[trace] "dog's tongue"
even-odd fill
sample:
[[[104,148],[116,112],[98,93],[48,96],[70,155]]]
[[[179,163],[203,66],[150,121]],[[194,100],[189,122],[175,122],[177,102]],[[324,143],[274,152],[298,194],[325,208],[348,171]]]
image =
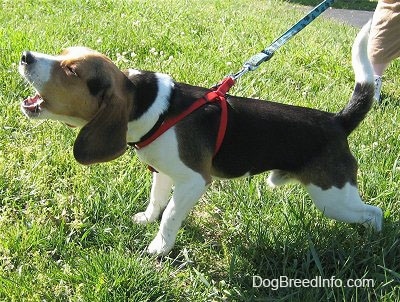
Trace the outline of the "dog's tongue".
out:
[[[23,107],[32,112],[34,112],[38,110],[38,108],[43,101],[43,100],[39,94],[34,95],[36,96],[26,98],[23,102],[22,105]]]

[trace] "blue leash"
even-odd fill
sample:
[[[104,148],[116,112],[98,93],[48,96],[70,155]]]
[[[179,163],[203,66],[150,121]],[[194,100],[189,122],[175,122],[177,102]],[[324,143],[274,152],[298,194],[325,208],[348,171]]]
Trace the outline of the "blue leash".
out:
[[[251,57],[243,66],[242,70],[231,76],[235,81],[249,71],[253,71],[258,68],[260,64],[271,59],[277,49],[281,47],[284,44],[291,38],[303,29],[321,14],[333,4],[335,0],[325,0],[313,9],[304,17],[300,20],[282,35],[277,39],[268,47],[259,53]]]

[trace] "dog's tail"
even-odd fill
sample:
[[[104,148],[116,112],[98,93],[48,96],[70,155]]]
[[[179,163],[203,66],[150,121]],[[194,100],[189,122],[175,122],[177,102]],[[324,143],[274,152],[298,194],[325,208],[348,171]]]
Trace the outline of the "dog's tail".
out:
[[[351,98],[345,108],[336,115],[337,118],[340,122],[348,135],[354,130],[365,117],[373,104],[374,94],[374,73],[368,57],[368,53],[367,49],[370,26],[371,21],[364,25],[358,34],[353,44],[352,51],[352,63],[355,75],[355,87]]]

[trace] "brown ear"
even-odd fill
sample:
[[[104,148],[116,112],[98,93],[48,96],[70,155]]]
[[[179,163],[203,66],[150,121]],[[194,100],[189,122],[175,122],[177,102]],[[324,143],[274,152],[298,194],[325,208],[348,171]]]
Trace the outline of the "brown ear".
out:
[[[126,151],[127,147],[126,137],[127,133],[127,126],[128,120],[126,106],[123,106],[123,101],[115,96],[103,102],[99,110],[92,120],[82,128],[76,139],[74,146],[74,158],[80,163],[85,165],[109,161],[114,159],[122,155]]]

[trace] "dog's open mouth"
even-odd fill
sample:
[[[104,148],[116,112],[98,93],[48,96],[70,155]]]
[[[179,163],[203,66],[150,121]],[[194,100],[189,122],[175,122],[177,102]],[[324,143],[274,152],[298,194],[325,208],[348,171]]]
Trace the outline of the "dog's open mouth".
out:
[[[26,98],[22,103],[21,106],[26,113],[33,114],[39,114],[42,108],[41,109],[41,105],[44,101],[42,97],[37,93],[34,96]]]

